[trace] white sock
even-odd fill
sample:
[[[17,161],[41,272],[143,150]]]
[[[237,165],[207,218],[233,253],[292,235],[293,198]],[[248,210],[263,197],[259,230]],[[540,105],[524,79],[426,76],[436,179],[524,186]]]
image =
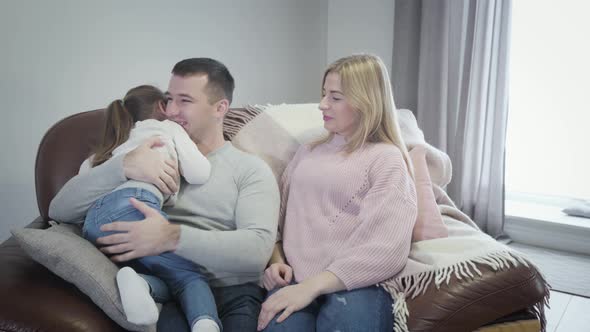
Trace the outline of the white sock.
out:
[[[150,325],[156,323],[158,319],[159,312],[155,302],[151,296],[148,283],[130,267],[124,267],[118,271],[116,279],[123,307],[127,320],[132,323],[139,325]]]
[[[192,332],[220,332],[220,329],[218,325],[214,320],[208,319],[200,319],[194,324],[192,328]]]

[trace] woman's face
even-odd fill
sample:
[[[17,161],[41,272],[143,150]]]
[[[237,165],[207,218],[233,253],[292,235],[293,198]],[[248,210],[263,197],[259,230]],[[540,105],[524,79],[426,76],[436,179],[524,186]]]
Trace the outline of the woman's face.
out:
[[[339,74],[331,72],[327,74],[322,91],[322,98],[318,108],[323,112],[324,126],[330,133],[335,133],[349,138],[356,130],[360,121],[360,113],[354,110],[347,101],[347,99],[342,92],[341,83]]]

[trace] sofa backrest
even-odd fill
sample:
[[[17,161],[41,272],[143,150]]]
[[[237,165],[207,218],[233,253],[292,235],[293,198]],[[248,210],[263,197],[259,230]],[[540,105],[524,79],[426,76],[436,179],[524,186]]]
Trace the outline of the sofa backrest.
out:
[[[88,156],[92,147],[98,142],[105,119],[105,110],[95,110],[72,115],[60,121],[48,130],[40,143],[35,164],[35,183],[38,207],[41,217],[45,220],[49,220],[48,213],[49,203],[65,183],[72,177],[77,174],[81,164]]]
[[[53,198],[67,181],[78,173],[80,165],[90,154],[92,147],[96,145],[101,136],[106,114],[106,110],[102,109],[75,114],[59,121],[46,132],[39,146],[35,166],[35,182],[37,201],[40,215],[45,221],[49,220],[48,212],[49,204]],[[230,109],[225,121],[239,121],[239,117],[232,116],[245,110],[241,108]],[[224,134],[227,140],[231,137],[224,128]]]

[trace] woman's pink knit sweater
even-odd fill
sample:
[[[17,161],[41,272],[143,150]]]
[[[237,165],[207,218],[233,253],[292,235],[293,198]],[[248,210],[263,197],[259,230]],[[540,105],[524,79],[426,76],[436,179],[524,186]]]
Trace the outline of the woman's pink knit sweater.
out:
[[[331,271],[343,282],[348,290],[369,286],[385,280],[399,273],[407,261],[411,243],[412,231],[417,215],[417,203],[414,183],[408,172],[401,152],[395,145],[382,143],[376,144],[368,143],[362,148],[350,154],[343,152],[346,139],[336,134],[331,141],[310,150],[309,146],[301,146],[283,174],[282,181],[281,214],[279,230],[288,264],[292,266],[296,281],[300,282],[324,271]]]

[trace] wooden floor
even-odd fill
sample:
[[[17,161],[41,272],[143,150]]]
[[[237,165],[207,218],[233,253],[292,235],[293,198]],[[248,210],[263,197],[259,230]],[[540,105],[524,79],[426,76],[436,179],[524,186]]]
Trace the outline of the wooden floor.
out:
[[[550,306],[546,313],[547,321],[547,332],[586,332],[590,331],[590,298],[581,297],[564,293],[553,291],[551,291]]]

